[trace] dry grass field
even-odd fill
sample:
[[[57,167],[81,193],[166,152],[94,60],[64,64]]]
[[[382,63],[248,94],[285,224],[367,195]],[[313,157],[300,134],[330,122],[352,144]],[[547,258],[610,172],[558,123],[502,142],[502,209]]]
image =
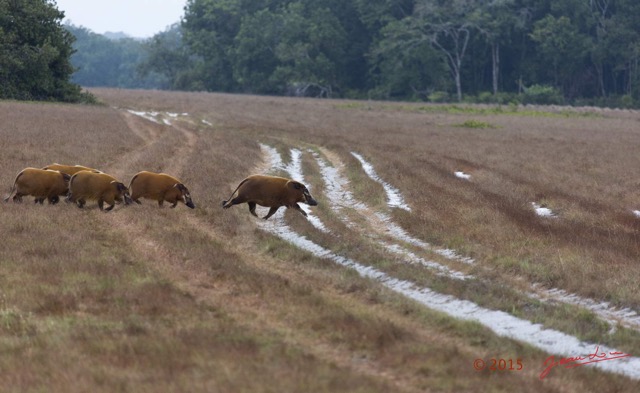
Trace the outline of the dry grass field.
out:
[[[299,99],[214,94],[92,89],[104,106],[0,102],[0,180],[5,198],[19,170],[54,163],[86,165],[110,173],[126,184],[141,169],[176,175],[190,190],[197,209],[159,207],[152,200],[102,213],[93,200],[82,209],[66,203],[35,205],[29,196],[21,204],[0,202],[0,390],[4,392],[390,392],[633,392],[640,380],[640,219],[634,211],[640,210],[640,113],[590,109],[429,106],[418,104]],[[246,203],[224,211],[221,206],[242,179],[256,172],[303,178],[319,206],[305,207],[310,219],[287,209],[265,222],[250,215]],[[538,378],[548,357],[586,356],[569,345],[547,345],[551,332],[560,333],[563,342],[614,349],[633,357],[598,363],[604,367],[554,368],[545,379]],[[540,343],[528,339],[524,326],[542,330]],[[388,192],[395,192],[407,207],[390,207]],[[512,368],[490,370],[491,359],[503,359]],[[538,216],[532,203],[551,209],[553,217]],[[473,369],[476,358],[487,361],[484,371]],[[468,304],[473,306],[467,317],[455,314]],[[358,156],[376,172],[372,177]]]

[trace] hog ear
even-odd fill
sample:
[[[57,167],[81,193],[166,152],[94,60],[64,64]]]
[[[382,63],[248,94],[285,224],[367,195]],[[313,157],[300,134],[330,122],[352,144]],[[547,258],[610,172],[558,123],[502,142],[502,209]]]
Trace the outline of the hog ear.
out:
[[[112,183],[118,191],[124,191],[128,189],[126,187],[123,183],[115,181],[111,181],[111,185]]]
[[[289,181],[289,183],[290,187],[294,187],[293,188],[298,190],[303,188],[304,187],[301,183],[294,181]]]
[[[179,191],[184,192],[186,191],[186,186],[185,188],[184,184],[180,183],[176,183],[173,187],[178,189]]]
[[[63,178],[65,182],[69,182],[71,178],[72,177],[68,174],[64,173],[62,173]]]

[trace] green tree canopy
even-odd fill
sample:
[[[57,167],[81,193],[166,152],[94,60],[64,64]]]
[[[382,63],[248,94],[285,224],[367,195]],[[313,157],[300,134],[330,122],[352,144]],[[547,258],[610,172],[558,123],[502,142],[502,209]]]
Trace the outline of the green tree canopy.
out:
[[[79,86],[70,82],[70,78],[74,70],[70,61],[74,37],[60,24],[65,14],[57,9],[54,2],[46,0],[0,0],[0,98],[36,100],[78,101],[88,97],[82,94]]]
[[[78,75],[90,68],[109,67],[100,74],[125,76],[131,70],[142,70],[144,75],[160,74],[165,78],[162,87],[175,89],[333,97],[439,100],[448,99],[490,102],[561,102],[596,105],[640,105],[640,3],[636,0],[187,0],[184,16],[179,25],[141,44],[140,56],[117,56],[97,47],[77,45],[78,51],[93,52],[93,58],[104,60],[82,65]],[[124,79],[122,86],[138,87],[135,80]],[[0,43],[8,40],[7,31],[1,30]],[[15,57],[0,60],[6,63],[17,61]],[[111,60],[121,58],[115,65]]]

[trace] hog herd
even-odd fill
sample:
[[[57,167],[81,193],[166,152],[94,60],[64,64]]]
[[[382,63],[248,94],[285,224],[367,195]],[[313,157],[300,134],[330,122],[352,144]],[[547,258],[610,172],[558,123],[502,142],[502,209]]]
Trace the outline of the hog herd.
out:
[[[133,176],[128,186],[114,177],[97,169],[79,165],[64,165],[55,163],[41,169],[35,168],[25,168],[17,174],[9,195],[3,200],[7,203],[12,196],[14,202],[21,203],[23,196],[33,196],[36,203],[43,204],[45,199],[51,204],[59,203],[60,196],[65,196],[65,201],[74,203],[82,209],[88,200],[96,200],[100,210],[109,211],[122,202],[127,205],[133,202],[140,204],[139,198],[155,200],[161,208],[166,200],[174,209],[179,201],[191,208],[195,208],[188,188],[176,178],[167,174],[142,171]],[[305,203],[312,206],[318,205],[316,201],[310,194],[306,186],[296,181],[275,176],[253,175],[243,180],[233,192],[230,198],[221,203],[225,209],[237,204],[247,203],[252,215],[257,216],[255,210],[257,205],[270,208],[265,220],[272,216],[281,206],[292,208],[307,216],[297,203]],[[110,206],[104,209],[105,203]]]

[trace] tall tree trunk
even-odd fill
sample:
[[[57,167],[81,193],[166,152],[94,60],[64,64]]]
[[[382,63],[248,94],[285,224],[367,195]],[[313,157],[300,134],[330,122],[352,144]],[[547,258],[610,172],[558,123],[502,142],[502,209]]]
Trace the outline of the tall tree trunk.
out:
[[[492,43],[492,73],[493,93],[495,96],[498,92],[499,65],[500,61],[499,56],[499,50],[500,48],[499,43]]]
[[[470,31],[466,26],[456,27],[450,27],[446,26],[446,28],[435,32],[430,38],[431,44],[444,53],[450,68],[450,71],[455,81],[458,101],[462,102],[462,96],[461,77],[460,75],[462,63],[470,37]],[[440,32],[450,36],[454,43],[454,48],[450,49],[445,48],[438,40]]]
[[[632,71],[631,69],[632,74],[630,80],[629,93],[627,94],[632,94],[635,87],[636,81],[637,83],[638,76],[639,58],[637,54],[634,57],[632,64],[633,64]]]
[[[457,98],[458,102],[461,102],[462,100],[462,93],[461,80],[460,73],[459,69],[455,71],[455,81],[457,94]]]
[[[457,52],[455,55],[455,61],[452,65],[456,87],[457,97],[458,102],[462,102],[462,94],[461,77],[461,73],[462,57]]]
[[[633,62],[631,61],[630,60],[627,66],[627,82],[625,88],[625,94],[630,96],[632,89],[633,67]]]
[[[594,62],[594,66],[596,70],[597,74],[600,91],[600,93],[602,97],[606,97],[606,93],[604,83],[604,67],[602,63],[600,62]]]

